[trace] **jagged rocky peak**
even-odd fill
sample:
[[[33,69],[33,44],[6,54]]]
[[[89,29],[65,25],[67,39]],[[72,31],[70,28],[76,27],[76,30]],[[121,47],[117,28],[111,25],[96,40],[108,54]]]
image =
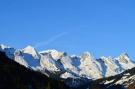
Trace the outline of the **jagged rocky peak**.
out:
[[[11,48],[9,46],[2,44],[0,44],[0,49],[1,51],[5,49],[6,48]]]
[[[103,59],[107,60],[107,59],[111,60],[114,59],[110,56],[107,57],[103,56],[99,58]]]
[[[130,69],[134,67],[135,67],[135,63],[130,59],[127,53],[123,53],[117,58],[116,59],[123,69],[124,67],[125,71],[126,69]]]
[[[80,70],[81,68],[80,75],[83,77],[87,77],[85,78],[92,79],[101,78],[102,76],[100,69],[98,65],[98,61],[97,63],[96,59],[94,59],[92,55],[88,52],[84,52],[81,57]]]
[[[0,51],[5,52],[8,57],[9,58],[13,59],[14,57],[14,53],[16,49],[6,45],[2,44],[0,44]]]
[[[105,63],[107,63],[114,60],[113,59],[111,56],[107,57],[103,56],[99,58],[101,59],[100,60]]]
[[[122,53],[118,58],[119,61],[123,63],[129,63],[127,62],[131,61],[127,53]]]
[[[62,58],[62,56],[66,56],[68,54],[65,52],[60,52],[56,50],[52,49],[53,50],[49,50],[40,52],[42,54],[50,54],[53,59],[57,60]]]
[[[23,52],[27,53],[31,53],[35,52],[35,48],[30,45],[29,45],[23,49]]]
[[[81,57],[83,60],[93,60],[95,58],[89,53],[91,52],[84,52]]]
[[[38,53],[35,49],[35,48],[30,45],[29,45],[23,49],[22,50],[23,53],[31,54],[34,58],[39,59],[39,54]]]
[[[81,57],[79,56],[73,55],[72,54],[71,59],[76,62],[76,60],[80,62]]]

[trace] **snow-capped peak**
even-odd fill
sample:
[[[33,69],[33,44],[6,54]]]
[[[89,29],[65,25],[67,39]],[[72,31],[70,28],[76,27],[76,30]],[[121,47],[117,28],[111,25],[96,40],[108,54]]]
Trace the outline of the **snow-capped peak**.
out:
[[[31,52],[35,51],[35,48],[30,45],[29,45],[22,50],[26,51]]]
[[[52,58],[56,60],[61,59],[62,56],[64,56],[64,52],[60,52],[56,50],[53,49],[51,50],[42,51],[40,52],[41,54],[48,53],[52,56]]]
[[[91,52],[84,52],[81,57],[83,60],[93,60],[95,58],[89,53]]]
[[[109,64],[107,63],[112,64],[113,60],[113,59],[111,56],[107,57],[103,56],[99,58],[101,59],[100,60],[104,61],[102,62]]]
[[[123,63],[127,63],[130,62],[130,59],[127,53],[122,53],[118,58],[119,61]]]
[[[132,62],[127,53],[124,53],[122,54],[117,58],[116,59],[121,67],[126,70],[126,69],[130,69],[134,67],[135,67],[135,64]]]
[[[80,70],[80,75],[83,77],[91,78],[92,79],[101,78],[102,76],[100,69],[100,66],[99,68],[98,63],[94,58],[89,52],[84,52],[82,56],[81,55],[81,59],[80,63],[81,61],[80,66],[81,72]]]
[[[5,49],[6,48],[11,48],[9,46],[2,44],[0,44],[0,49],[1,51]]]
[[[35,48],[30,45],[28,45],[28,46],[23,49],[22,48],[23,53],[31,54],[34,58],[39,59],[39,57],[38,53],[35,49]]]

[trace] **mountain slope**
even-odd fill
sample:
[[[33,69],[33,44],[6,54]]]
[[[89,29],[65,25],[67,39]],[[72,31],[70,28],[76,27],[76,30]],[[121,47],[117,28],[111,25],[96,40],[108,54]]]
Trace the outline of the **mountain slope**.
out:
[[[38,72],[36,72],[34,71],[24,67],[10,59],[5,56],[5,53],[1,52],[0,53],[0,89],[68,89],[70,88],[66,86],[63,82],[54,80],[54,79],[49,78],[42,74]]]
[[[95,86],[93,87],[99,87],[95,89],[101,89],[99,88],[103,89],[101,88],[107,89],[105,88],[110,89],[135,89],[135,85],[134,87],[135,81],[135,66],[134,68],[127,70],[120,74],[113,76],[101,79],[95,80],[97,81],[93,81],[90,83],[90,87],[93,86],[91,87]]]

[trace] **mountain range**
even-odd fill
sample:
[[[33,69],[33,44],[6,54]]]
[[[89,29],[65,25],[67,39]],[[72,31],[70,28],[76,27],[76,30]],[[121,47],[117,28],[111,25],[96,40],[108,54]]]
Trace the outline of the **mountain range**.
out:
[[[73,55],[69,55],[65,52],[60,52],[56,50],[48,50],[40,52],[37,51],[34,47],[30,46],[28,46],[22,49],[16,49],[12,47],[1,44],[0,47],[0,52],[5,53],[5,55],[8,57],[4,59],[10,59],[10,60],[15,62],[21,66],[31,71],[37,72],[44,76],[45,76],[50,79],[50,78],[55,80],[56,81],[62,81],[62,85],[67,85],[67,87],[75,88],[80,89],[105,89],[117,89],[116,87],[120,87],[118,89],[122,89],[126,88],[133,89],[135,88],[128,88],[134,86],[130,86],[134,84],[135,74],[134,70],[135,64],[129,57],[127,53],[123,53],[119,56],[115,58],[111,57],[104,57],[104,56],[97,59],[94,58],[89,52],[85,52],[81,55],[79,56]],[[94,87],[94,88],[91,87],[95,86]],[[43,88],[38,88],[41,89]]]

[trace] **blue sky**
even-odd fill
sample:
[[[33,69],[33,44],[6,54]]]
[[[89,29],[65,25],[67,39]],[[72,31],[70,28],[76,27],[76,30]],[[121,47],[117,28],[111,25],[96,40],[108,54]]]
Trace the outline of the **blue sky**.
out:
[[[127,52],[131,58],[135,59],[135,9],[134,0],[0,0],[0,43],[6,44],[12,46],[16,48],[22,48],[30,44],[35,47],[38,51],[49,49],[56,49],[62,51],[66,51],[70,54],[75,54],[79,55],[85,51],[89,51],[97,58],[103,55],[107,56],[111,55],[114,57],[119,55],[120,53]]]

